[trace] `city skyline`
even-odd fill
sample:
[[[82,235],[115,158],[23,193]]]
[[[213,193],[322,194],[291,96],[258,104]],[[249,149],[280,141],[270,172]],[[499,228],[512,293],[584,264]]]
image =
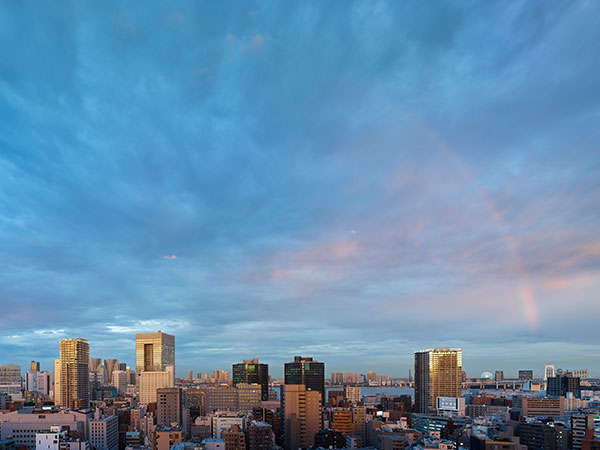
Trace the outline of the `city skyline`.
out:
[[[546,364],[600,373],[597,353],[600,281],[600,128],[599,2],[450,3],[384,2],[344,2],[177,4],[149,2],[146,9],[86,3],[68,6],[12,2],[0,5],[3,54],[0,70],[0,364],[40,362],[43,370],[52,370],[60,338],[87,338],[91,356],[135,363],[134,334],[158,329],[177,337],[177,375],[220,368],[257,356],[275,377],[295,354],[326,362],[326,373],[365,370],[406,377],[418,349],[461,347],[469,375],[503,369],[507,377],[527,368],[542,376]]]

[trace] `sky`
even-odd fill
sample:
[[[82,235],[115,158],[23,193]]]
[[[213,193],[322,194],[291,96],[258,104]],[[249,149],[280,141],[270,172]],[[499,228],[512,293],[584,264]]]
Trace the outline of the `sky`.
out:
[[[93,357],[118,358],[133,366],[135,333],[160,330],[176,335],[176,372],[207,371],[257,356],[269,364],[274,377],[294,355],[311,356],[326,363],[327,371],[374,371],[406,377],[417,349],[461,346],[468,375],[502,368],[509,377],[519,369],[533,369],[540,376],[546,362],[565,368],[588,368],[599,377],[600,275],[600,1],[434,2],[407,1],[161,2],[2,2],[0,11],[0,364],[38,362],[51,371],[61,337],[87,337]]]

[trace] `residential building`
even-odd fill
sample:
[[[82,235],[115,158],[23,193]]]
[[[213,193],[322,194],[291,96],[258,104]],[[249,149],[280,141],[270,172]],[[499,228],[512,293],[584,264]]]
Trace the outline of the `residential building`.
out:
[[[304,385],[284,384],[282,391],[283,419],[285,448],[304,448],[314,445],[315,434],[321,429],[322,414],[321,416],[322,395],[319,390],[312,390]],[[293,374],[295,377],[299,374]]]
[[[352,403],[353,404],[357,404],[361,402],[361,388],[357,386],[344,385],[344,396],[345,400]]]
[[[59,348],[59,359],[55,360],[55,380],[54,393],[56,405],[71,408],[88,408],[90,399],[89,390],[89,344],[86,339],[78,338],[60,339]]]
[[[418,352],[415,353],[415,407],[417,412],[426,413],[435,410],[437,402],[437,397],[462,397],[462,384],[461,380],[462,366],[462,349],[437,348]]]

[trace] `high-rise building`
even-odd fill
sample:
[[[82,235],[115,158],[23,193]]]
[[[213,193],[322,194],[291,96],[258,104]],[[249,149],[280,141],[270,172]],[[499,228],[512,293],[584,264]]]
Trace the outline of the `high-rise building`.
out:
[[[571,416],[572,450],[578,450],[582,448],[582,443],[589,431],[594,429],[594,415],[590,414],[575,414]]]
[[[573,377],[577,377],[581,379],[590,377],[589,376],[589,370],[587,369],[573,369],[571,372]]]
[[[118,370],[120,370],[124,371],[128,370],[127,363],[125,362],[119,362],[118,365]]]
[[[415,403],[416,411],[422,413],[427,413],[436,409],[437,401],[437,397],[462,397],[462,349],[438,348],[417,352],[415,354]]]
[[[157,402],[157,390],[161,388],[174,387],[175,377],[173,366],[167,366],[164,371],[144,371],[139,374],[138,379],[138,384],[139,400],[140,404],[145,405],[152,403]]]
[[[555,377],[556,375],[555,365],[546,364],[544,370],[544,379],[546,382],[548,378]]]
[[[264,401],[268,401],[269,397],[269,382],[268,365],[263,363],[259,363],[258,357],[251,360],[245,360],[241,363],[235,364],[232,367],[233,385],[236,386],[240,383],[253,384],[259,384],[261,387],[261,399]]]
[[[60,339],[59,350],[59,359],[55,360],[55,387],[54,391],[55,397],[55,403],[60,406],[71,408],[87,408],[89,404],[89,344],[86,339],[78,338]]]
[[[248,427],[248,450],[271,450],[273,447],[273,431],[270,424],[263,422],[253,422]]]
[[[21,366],[12,364],[0,365],[0,393],[5,393],[11,396],[13,400],[17,398],[22,398],[22,389]]]
[[[344,373],[343,382],[345,384],[356,384],[359,382],[358,375],[356,372],[346,372]]]
[[[182,420],[183,403],[182,400],[182,390],[178,387],[173,387],[169,388],[159,388],[157,391],[157,410],[156,417],[158,426],[168,426],[172,424],[183,425]]]
[[[547,378],[546,394],[549,396],[554,397],[566,396],[568,393],[572,393],[574,397],[579,398],[580,396],[580,379],[567,374],[568,375],[561,375],[554,377]]]
[[[157,372],[164,371],[167,366],[175,366],[175,340],[174,336],[159,331],[155,333],[142,333],[136,334],[136,373],[140,374],[145,371],[152,372]]]
[[[94,371],[99,370],[102,366],[102,359],[100,358],[90,358],[89,367],[89,369]]]
[[[157,401],[156,390],[160,388],[173,387],[175,382],[175,340],[174,336],[164,333],[159,330],[155,333],[140,333],[136,334],[136,374],[140,403],[145,404]]]
[[[299,356],[295,356],[293,362],[285,363],[284,368],[284,381],[286,385],[304,385],[307,390],[318,391],[321,395],[321,404],[324,404],[325,398],[325,364],[322,362],[313,361],[313,358],[306,358]]]
[[[30,371],[33,372],[39,372],[40,370],[40,363],[35,361],[31,361],[30,364]]]
[[[495,377],[494,377],[496,382],[499,382],[504,380],[504,372],[501,370],[496,370],[495,373]]]
[[[518,376],[519,380],[533,380],[533,370],[519,370],[518,372]]]
[[[251,413],[255,407],[260,407],[261,403],[262,390],[260,385],[255,383],[251,384],[245,383],[238,383],[235,389],[237,390],[238,398],[238,403],[237,410],[246,413]]]
[[[313,447],[315,435],[321,427],[322,414],[321,412],[322,398],[321,393],[317,390],[310,390],[303,385],[285,384],[282,390],[283,419],[285,448],[290,449]]]

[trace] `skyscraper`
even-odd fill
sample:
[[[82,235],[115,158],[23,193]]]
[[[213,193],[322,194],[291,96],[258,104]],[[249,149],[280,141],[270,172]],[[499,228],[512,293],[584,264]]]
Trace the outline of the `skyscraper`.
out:
[[[318,390],[308,390],[302,385],[297,385],[287,384],[282,388],[284,437],[286,449],[306,448],[311,447],[314,443],[314,437],[321,427],[322,414],[321,413],[321,396]]]
[[[415,353],[415,405],[417,412],[426,413],[435,410],[438,397],[462,397],[462,349],[437,348],[418,352]]]
[[[268,370],[268,365],[266,364],[259,363],[258,357],[251,360],[244,360],[243,363],[234,364],[232,367],[233,385],[236,386],[240,383],[253,384],[259,384],[261,387],[261,399],[264,401],[268,401],[269,391],[268,381],[269,377]]]
[[[35,361],[31,361],[30,366],[30,371],[33,372],[39,372],[40,370],[40,363]]]
[[[175,340],[174,336],[159,331],[155,333],[142,333],[136,334],[136,373],[140,374],[141,372],[148,371],[153,372],[165,370],[167,366],[175,366]]]
[[[533,370],[519,370],[518,372],[518,376],[519,380],[533,380]]]
[[[324,404],[325,394],[325,363],[315,361],[311,358],[306,358],[299,356],[295,356],[293,362],[285,363],[284,369],[285,381],[285,385],[304,385],[307,390],[319,391],[321,394],[321,404]]]
[[[175,340],[174,336],[159,331],[155,333],[142,333],[136,334],[136,374],[140,403],[145,404],[157,401],[156,391],[160,388],[174,387],[175,353]]]
[[[89,405],[89,344],[86,339],[78,338],[60,339],[59,350],[59,359],[55,360],[55,404],[71,408],[87,408]]]

